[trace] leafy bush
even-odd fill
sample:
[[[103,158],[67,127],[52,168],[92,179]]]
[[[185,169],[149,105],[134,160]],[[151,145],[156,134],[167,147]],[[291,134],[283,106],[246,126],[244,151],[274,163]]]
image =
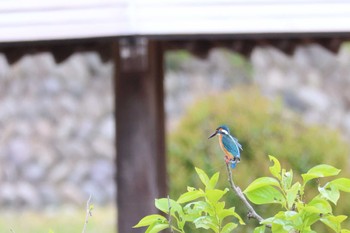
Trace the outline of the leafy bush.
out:
[[[341,224],[348,217],[345,215],[334,215],[331,204],[337,205],[337,202],[340,196],[340,191],[350,192],[350,179],[346,178],[338,178],[318,186],[318,193],[308,200],[305,197],[306,190],[306,185],[310,180],[338,175],[340,170],[332,166],[323,164],[315,166],[302,175],[302,182],[298,182],[293,183],[293,170],[282,169],[279,161],[271,155],[269,160],[273,161],[273,165],[269,169],[273,177],[261,177],[253,181],[245,190],[243,194],[238,192],[234,186],[232,176],[228,176],[233,190],[245,200],[244,194],[245,194],[250,201],[256,204],[267,204],[270,206],[277,203],[280,208],[272,217],[260,221],[260,225],[255,228],[254,233],[264,233],[266,227],[271,228],[272,233],[287,233],[291,232],[308,233],[316,233],[313,228],[316,223],[322,223],[327,226],[334,232],[338,233],[350,233],[350,231],[342,228]],[[188,187],[188,190],[179,197],[177,201],[168,198],[156,199],[155,204],[158,209],[167,215],[167,217],[157,214],[148,215],[141,220],[135,227],[147,227],[146,233],[156,233],[170,227],[172,232],[177,232],[184,233],[186,225],[190,224],[194,225],[196,229],[202,228],[217,233],[228,233],[233,231],[239,225],[232,221],[232,217],[242,225],[245,225],[244,221],[235,211],[235,207],[225,208],[225,202],[219,200],[224,197],[228,189],[221,190],[215,188],[219,178],[219,172],[215,173],[210,179],[203,170],[196,168],[196,171],[201,181],[205,185],[205,190]],[[192,230],[189,232],[196,232],[196,230]],[[225,221],[229,217],[230,221]]]
[[[294,232],[313,233],[317,232],[312,229],[313,225],[319,222],[323,223],[335,232],[349,233],[350,231],[342,228],[341,223],[348,217],[344,215],[334,215],[331,203],[336,205],[340,196],[340,191],[350,192],[350,179],[346,178],[338,178],[325,183],[323,186],[319,183],[318,188],[318,192],[310,198],[305,198],[306,188],[306,184],[313,179],[335,176],[339,174],[340,170],[332,166],[323,164],[315,166],[302,175],[302,181],[293,183],[293,170],[287,171],[281,168],[279,161],[274,157],[270,156],[270,160],[274,163],[270,168],[270,172],[275,177],[260,177],[251,183],[244,192],[250,201],[256,204],[279,204],[279,211],[273,216],[261,222],[263,226],[256,228],[256,232],[264,232],[266,224],[271,226],[272,232],[278,232],[283,233]]]
[[[268,169],[264,165],[268,160],[267,154],[278,154],[280,159],[288,168],[293,167],[296,174],[304,173],[315,164],[326,163],[342,169],[347,172],[346,167],[348,163],[349,148],[338,133],[320,126],[309,126],[304,124],[300,117],[285,109],[279,101],[270,101],[259,93],[259,89],[252,87],[242,87],[226,93],[219,93],[199,101],[189,108],[187,113],[175,131],[171,132],[168,137],[168,169],[170,185],[170,196],[174,197],[184,192],[186,186],[198,186],[198,181],[192,167],[201,167],[211,175],[216,172],[224,170],[223,155],[216,140],[208,141],[208,136],[220,125],[224,123],[229,126],[232,134],[238,138],[244,149],[241,156],[241,162],[233,172],[238,185],[245,187],[257,177],[267,173]],[[338,210],[350,212],[350,202],[346,201]],[[273,208],[260,207],[259,211],[263,214],[270,214]],[[237,206],[237,212],[241,213],[246,210]],[[217,187],[223,187],[227,184],[221,181]],[[230,204],[238,200],[232,196]]]
[[[170,227],[175,231],[184,233],[185,231],[186,224],[193,224],[197,228],[210,229],[216,233],[229,233],[239,225],[231,221],[225,223],[225,221],[228,217],[237,219],[240,224],[245,224],[239,215],[235,211],[235,207],[225,208],[225,202],[219,200],[228,192],[228,189],[220,190],[215,188],[219,178],[219,172],[215,173],[210,179],[203,170],[196,168],[196,171],[205,188],[204,190],[191,187],[187,187],[187,191],[180,196],[177,201],[171,199],[163,198],[155,200],[155,205],[159,210],[168,215],[170,214],[171,218],[175,220],[175,224],[171,224],[168,219],[161,215],[157,214],[149,215],[140,220],[140,222],[133,227],[141,227],[148,226],[146,232],[157,232]]]

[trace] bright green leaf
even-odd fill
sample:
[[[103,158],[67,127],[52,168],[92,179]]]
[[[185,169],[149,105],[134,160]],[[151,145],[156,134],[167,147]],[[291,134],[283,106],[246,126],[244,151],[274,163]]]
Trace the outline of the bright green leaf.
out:
[[[336,179],[330,182],[329,183],[333,185],[338,189],[341,191],[348,192],[350,192],[350,179],[346,178],[338,178],[340,179]]]
[[[211,214],[209,215],[214,214],[214,212],[211,208],[211,207],[207,202],[203,201],[199,201],[195,202],[192,202],[184,206],[184,212],[186,213],[185,217],[185,221],[190,221],[192,222],[199,217],[203,215],[201,214],[204,212]]]
[[[219,172],[218,172],[214,174],[210,179],[208,188],[213,189],[214,189],[217,184],[219,177]]]
[[[341,223],[348,217],[344,215],[335,216],[331,215],[328,215],[324,217],[319,220],[324,223],[324,224],[328,226],[336,232],[340,232],[341,228]]]
[[[146,216],[139,221],[139,223],[132,227],[135,228],[142,227],[151,225],[152,224],[156,222],[163,223],[167,221],[167,220],[164,216],[157,214],[152,214],[154,215],[150,215]]]
[[[219,231],[219,227],[215,219],[216,218],[214,218],[210,216],[202,216],[193,221],[195,222],[194,223],[197,229],[198,228],[211,229],[215,232],[217,232]]]
[[[209,178],[205,172],[203,170],[196,167],[195,169],[200,179],[205,186],[206,187],[210,186],[209,185]]]
[[[187,191],[189,192],[194,191],[198,190],[197,189],[193,187],[187,186]]]
[[[316,178],[333,176],[338,175],[340,171],[340,169],[338,169],[332,166],[324,164],[320,164],[322,165],[318,165],[310,169],[307,173],[303,174],[302,173],[302,177],[305,185],[309,180]]]
[[[216,203],[213,205],[214,208],[217,213],[220,211],[222,211],[225,207],[225,202],[221,201]]]
[[[263,225],[268,224],[272,224],[274,222],[275,218],[276,217],[269,217],[271,218],[267,218],[260,222],[260,224],[265,224]]]
[[[177,203],[185,203],[191,201],[192,201],[201,197],[203,197],[206,195],[202,192],[204,191],[196,190],[194,191],[187,192],[181,195],[177,201]]]
[[[319,193],[320,191],[321,196],[332,202],[336,205],[338,200],[340,196],[340,192],[339,191],[334,185],[330,184],[329,185],[327,184],[328,187],[327,188],[323,187],[318,187]]]
[[[272,228],[271,228],[273,233],[288,233],[293,232],[293,228],[284,221],[279,219],[275,220],[272,224]]]
[[[171,199],[168,200],[167,198],[163,198],[159,199],[155,199],[155,204],[156,208],[157,208],[163,212],[167,214],[169,214],[169,206],[168,204],[170,200],[171,214],[173,217],[175,214],[175,212],[177,212],[181,215],[183,215],[183,211],[181,206],[175,201]]]
[[[232,222],[228,223],[224,226],[220,232],[223,233],[231,233],[238,225]]]
[[[309,227],[305,227],[307,228],[304,227],[302,232],[305,233],[318,233],[314,231]]]
[[[293,185],[288,191],[287,189],[286,199],[287,197],[287,203],[288,209],[292,209],[292,208],[294,204],[301,187],[301,184],[298,182],[294,184]]]
[[[157,224],[153,224],[148,227],[145,233],[157,233],[165,229],[169,228],[169,224],[167,224],[155,223]]]
[[[241,225],[245,225],[245,223],[241,217],[240,215],[235,212],[234,212],[233,216],[238,219],[238,220]]]
[[[319,211],[315,213],[321,213],[325,214],[332,213],[332,208],[329,202],[322,198],[318,196],[317,196],[311,200],[306,206],[307,207],[314,207]]]
[[[339,215],[337,216],[329,216],[329,218],[333,221],[335,221],[341,223],[346,219],[349,218],[345,215]]]
[[[262,204],[275,203],[279,203],[283,205],[285,205],[285,199],[281,192],[271,186],[262,186],[264,187],[257,188],[253,190],[247,192],[247,190],[246,189],[245,193],[249,200],[255,204]]]
[[[270,177],[260,177],[252,182],[244,191],[244,193],[250,192],[256,189],[258,189],[264,186],[273,186],[280,187],[280,185],[278,181],[274,178]]]
[[[350,230],[344,229],[343,230],[342,228],[341,233],[350,233]]]
[[[261,226],[255,228],[253,233],[265,233],[265,225]]]
[[[279,180],[281,180],[281,166],[278,160],[273,156],[269,155],[269,159],[274,163],[273,165],[269,167],[269,169],[272,175],[276,177]]]
[[[287,172],[286,173],[285,169],[282,169],[282,186],[284,190],[288,190],[291,186],[293,177],[293,171],[291,170]]]
[[[206,192],[206,196],[211,203],[215,203],[219,201],[228,190],[229,189],[221,190],[216,189],[212,190],[207,190]]]
[[[218,212],[217,213],[218,217],[222,220],[229,216],[232,216],[238,219],[240,224],[242,225],[246,225],[245,224],[242,218],[235,212],[235,208],[233,207],[232,207],[228,209],[224,209]]]

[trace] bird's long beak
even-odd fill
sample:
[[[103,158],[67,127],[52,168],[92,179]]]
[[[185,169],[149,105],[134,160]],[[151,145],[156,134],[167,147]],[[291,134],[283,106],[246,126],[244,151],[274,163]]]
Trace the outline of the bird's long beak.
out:
[[[211,135],[210,135],[208,139],[209,139],[217,135],[218,131],[216,131]]]

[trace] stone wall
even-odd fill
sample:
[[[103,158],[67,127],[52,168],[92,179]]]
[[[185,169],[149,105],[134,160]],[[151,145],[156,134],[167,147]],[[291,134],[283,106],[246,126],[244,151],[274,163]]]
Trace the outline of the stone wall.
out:
[[[350,49],[349,44],[344,43],[338,54],[333,54],[322,47],[318,45],[313,45],[298,47],[293,56],[288,56],[273,48],[256,48],[251,59],[254,70],[254,79],[256,84],[262,89],[263,93],[272,98],[280,98],[286,106],[300,113],[306,122],[312,124],[323,124],[333,128],[341,130],[345,137],[350,141]]]
[[[0,188],[0,205],[7,207],[28,207],[37,208],[45,205],[74,204],[81,204],[85,202],[89,194],[93,195],[94,203],[104,203],[113,201],[115,197],[115,187],[113,182],[115,170],[113,162],[115,153],[114,142],[114,128],[112,70],[112,64],[103,64],[95,53],[75,54],[64,62],[57,65],[50,54],[45,54],[24,57],[14,65],[9,66],[4,56],[0,56]]]

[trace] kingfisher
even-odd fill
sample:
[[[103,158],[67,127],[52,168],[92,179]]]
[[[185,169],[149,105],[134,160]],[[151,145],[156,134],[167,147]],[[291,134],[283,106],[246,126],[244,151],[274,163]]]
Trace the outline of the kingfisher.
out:
[[[217,135],[218,135],[219,139],[219,143],[221,148],[225,154],[225,160],[226,164],[230,164],[231,168],[235,168],[238,162],[239,164],[240,160],[240,150],[243,150],[241,145],[236,138],[230,135],[230,133],[229,128],[225,125],[220,125],[212,135],[210,135],[208,139],[209,139]]]

